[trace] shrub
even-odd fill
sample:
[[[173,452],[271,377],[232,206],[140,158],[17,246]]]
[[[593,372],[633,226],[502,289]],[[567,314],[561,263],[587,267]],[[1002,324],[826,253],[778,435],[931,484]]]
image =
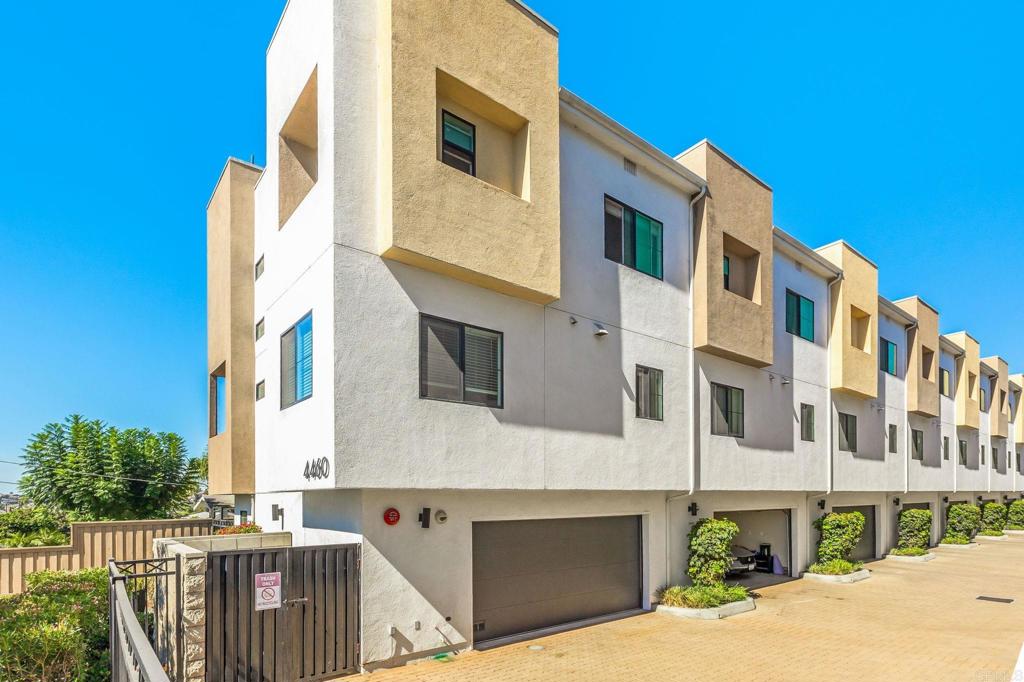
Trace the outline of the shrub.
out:
[[[977,533],[978,536],[995,537],[1000,537],[1004,536],[1004,532],[999,530],[991,529],[983,529]]]
[[[64,545],[69,543],[69,538],[66,534],[53,530],[40,530],[29,533],[13,533],[6,536],[0,536],[0,547],[34,547]]]
[[[897,550],[903,550],[920,549],[922,554],[928,549],[931,533],[932,515],[930,511],[922,509],[903,509],[899,515],[898,530]],[[905,551],[903,555],[909,555]]]
[[[255,534],[263,532],[261,527],[254,523],[248,522],[240,524],[229,526],[220,529],[215,532],[216,535],[227,535],[250,534]]]
[[[1009,505],[1008,512],[1007,524],[1006,528],[1012,530],[1024,530],[1024,500],[1015,500]]]
[[[865,517],[859,512],[848,512],[846,513],[829,513],[815,521],[815,526],[821,533],[818,548],[818,563],[826,563],[841,560],[849,562],[850,554],[859,542],[864,529]]]
[[[689,608],[713,608],[729,603],[745,600],[749,596],[746,588],[736,585],[731,586],[720,583],[708,586],[691,586],[687,587],[675,586],[668,587],[661,591],[659,599],[662,604],[669,606]]]
[[[1002,535],[1005,528],[1007,516],[1007,510],[1005,505],[995,502],[987,502],[982,509],[982,532],[986,535]]]
[[[735,523],[726,519],[704,518],[694,524],[689,534],[689,558],[687,574],[696,586],[708,587],[722,584],[732,560],[732,541],[740,530]]]
[[[17,534],[31,534],[44,531],[57,532],[66,532],[68,528],[67,519],[59,512],[50,510],[44,507],[24,506],[0,513],[0,538],[8,537]]]
[[[957,503],[949,506],[947,510],[947,526],[945,535],[942,540],[941,544],[968,544],[981,527],[981,511],[979,507],[968,503]]]
[[[927,548],[915,547],[901,548],[897,547],[890,551],[890,555],[903,556],[922,556],[928,553]]]
[[[844,559],[833,559],[826,561],[821,561],[814,563],[808,568],[808,572],[817,574],[828,575],[844,575],[849,574],[861,569],[863,566],[863,562],[854,562]]]
[[[26,576],[27,589],[24,593],[0,598],[0,680],[37,680],[41,682],[100,682],[109,679],[107,571],[101,568],[74,572],[41,571]]]

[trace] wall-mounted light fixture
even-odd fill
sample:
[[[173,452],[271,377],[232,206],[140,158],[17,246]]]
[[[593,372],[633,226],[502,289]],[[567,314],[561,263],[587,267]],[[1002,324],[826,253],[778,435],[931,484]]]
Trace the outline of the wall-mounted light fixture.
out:
[[[944,496],[942,499],[943,503],[947,503],[949,502],[949,498],[948,496]]]
[[[978,502],[982,502],[983,501],[983,497],[980,495],[976,498]]]
[[[781,384],[784,386],[789,385],[791,384],[791,380],[787,377],[783,376],[781,380]]]
[[[894,496],[893,501],[894,506],[900,506],[900,498]]]
[[[283,519],[283,514],[284,510],[281,506],[277,504],[272,504],[272,521],[277,521]]]
[[[578,323],[578,321],[574,316],[570,316],[569,319],[570,324],[573,325],[574,325]]]
[[[697,516],[698,512],[698,506],[696,502],[691,502],[687,508],[691,516]]]
[[[594,335],[598,337],[602,337],[607,335],[608,333],[607,329],[599,323],[595,322],[593,326],[594,326]]]
[[[824,510],[826,506],[826,503],[825,499],[820,499],[817,504],[817,505],[820,510]]]

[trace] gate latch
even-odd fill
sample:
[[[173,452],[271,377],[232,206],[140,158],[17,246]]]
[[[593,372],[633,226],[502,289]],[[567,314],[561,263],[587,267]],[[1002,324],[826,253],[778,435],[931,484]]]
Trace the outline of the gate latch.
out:
[[[291,606],[303,603],[303,604],[308,603],[308,598],[304,597],[302,598],[288,599],[284,600],[284,605]]]

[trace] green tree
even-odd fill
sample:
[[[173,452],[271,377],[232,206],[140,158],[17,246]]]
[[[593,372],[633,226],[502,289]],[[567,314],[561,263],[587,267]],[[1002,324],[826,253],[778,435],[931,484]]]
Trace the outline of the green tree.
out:
[[[98,420],[87,420],[78,415],[71,415],[62,423],[50,423],[32,437],[25,449],[25,472],[19,484],[24,495],[36,504],[67,512],[71,517],[84,520],[160,518],[179,515],[187,510],[190,499],[197,490],[200,477],[198,460],[189,459],[183,438],[173,433],[155,433],[147,429],[117,429]]]

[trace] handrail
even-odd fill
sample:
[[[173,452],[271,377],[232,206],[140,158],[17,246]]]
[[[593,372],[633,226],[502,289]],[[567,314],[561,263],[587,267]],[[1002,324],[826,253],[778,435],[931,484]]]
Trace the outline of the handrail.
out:
[[[114,656],[120,655],[122,665],[119,676],[114,676],[115,680],[133,680],[147,682],[171,682],[163,668],[146,635],[137,619],[124,585],[126,578],[118,569],[115,562],[111,560],[109,564],[111,587],[111,631],[117,639],[115,651],[111,651],[111,664],[115,667]],[[130,676],[128,671],[134,671],[135,675]]]

